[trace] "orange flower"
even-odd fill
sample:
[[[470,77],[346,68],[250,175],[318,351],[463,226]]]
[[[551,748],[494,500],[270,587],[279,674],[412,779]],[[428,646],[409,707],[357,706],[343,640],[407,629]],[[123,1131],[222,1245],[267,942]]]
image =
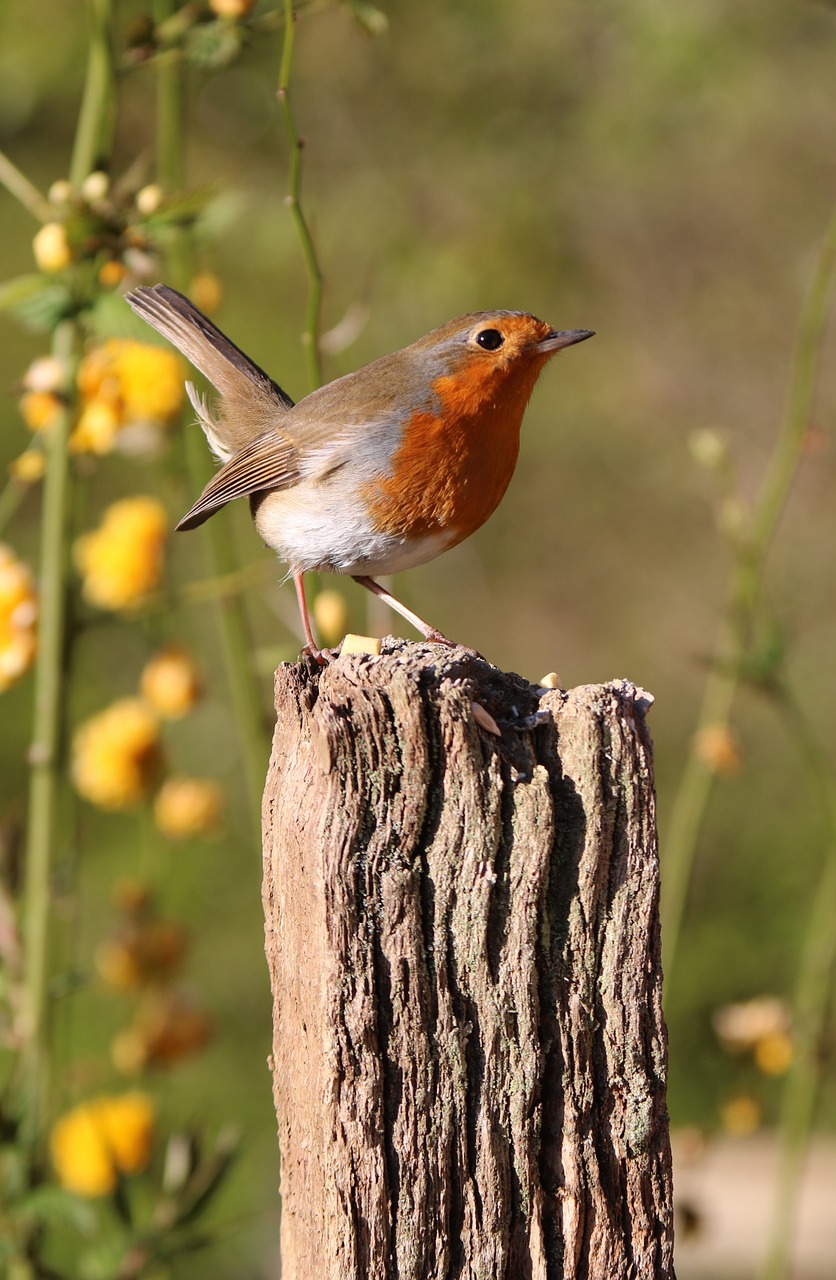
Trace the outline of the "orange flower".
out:
[[[208,1042],[212,1033],[211,1020],[190,994],[183,990],[167,990],[148,997],[140,1008],[133,1024],[115,1037],[111,1047],[111,1056],[116,1069],[125,1074],[135,1074],[154,1066],[166,1067],[196,1052]]]
[[[739,741],[730,726],[723,724],[705,726],[694,737],[694,751],[699,760],[707,766],[714,773],[721,776],[732,776],[738,772],[742,763],[742,754]]]

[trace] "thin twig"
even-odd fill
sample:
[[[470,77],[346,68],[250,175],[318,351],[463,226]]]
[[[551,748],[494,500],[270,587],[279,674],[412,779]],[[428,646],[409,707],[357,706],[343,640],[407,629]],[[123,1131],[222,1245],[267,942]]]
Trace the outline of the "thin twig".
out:
[[[35,697],[32,742],[29,753],[30,775],[24,903],[24,941],[27,1037],[21,1061],[26,1099],[25,1128],[27,1139],[34,1144],[40,1132],[47,1086],[49,1056],[47,994],[49,971],[49,913],[52,859],[58,796],[64,773],[60,756],[64,701],[64,657],[66,533],[70,471],[66,461],[70,411],[64,410],[50,431],[47,443],[48,457],[43,496],[39,582],[40,594],[39,640],[35,674]],[[71,356],[75,339],[75,325],[65,321],[55,332],[52,351],[65,365]]]
[[[45,223],[54,218],[55,212],[49,202],[31,182],[1,150],[0,153],[0,182],[38,221]]]
[[[242,600],[236,594],[217,600],[216,608],[229,688],[242,748],[245,779],[250,799],[249,812],[254,826],[259,829],[262,788],[269,752],[269,743],[260,688],[253,666],[251,638]],[[158,177],[170,194],[183,188],[184,87],[182,58],[160,60],[157,69],[157,125],[156,144]],[[234,552],[222,521],[211,521],[205,527],[204,534],[214,578],[224,580],[235,571]],[[169,264],[174,284],[180,288],[186,288],[190,265],[190,245],[185,231],[177,229],[169,249]],[[188,472],[195,488],[201,488],[206,478],[206,454],[202,435],[194,430],[186,434],[185,445]],[[172,0],[155,0],[154,13],[158,23],[172,13]]]
[[[44,1118],[49,1053],[49,1028],[47,990],[49,975],[49,911],[52,862],[58,795],[65,776],[60,754],[65,704],[65,606],[68,503],[71,476],[68,461],[69,412],[63,412],[49,435],[41,523],[39,651],[36,663],[33,741],[30,753],[30,777],[24,909],[28,1041],[21,1059],[26,1100],[25,1129],[29,1144],[38,1142]],[[111,0],[91,0],[91,31],[83,102],[75,139],[70,177],[78,185],[103,157],[101,147],[110,134],[108,126],[112,103]],[[68,321],[58,325],[53,338],[53,353],[64,365],[70,361],[76,342],[76,323]]]
[[[725,613],[698,717],[697,733],[712,726],[727,727],[758,612],[766,557],[803,454],[805,434],[809,425],[821,348],[836,277],[836,219],[834,215],[825,237],[798,326],[784,419],[773,459],[763,482],[751,516],[748,537],[743,540],[731,573]],[[715,776],[709,764],[699,758],[692,747],[675,797],[664,848],[665,852],[662,924],[666,971],[669,983],[675,964],[685,905],[698,841]]]
[[[294,46],[295,15],[292,0],[284,0],[285,23],[277,95],[290,149],[289,193],[285,201],[293,216],[308,275],[309,285],[305,329],[302,336],[312,391],[322,384],[322,370],[319,337],[322,288],[322,275],[314,243],[301,201],[302,153],[304,143],[297,133],[289,97],[289,86]]]
[[[793,1229],[802,1175],[822,1074],[821,1047],[836,976],[836,877],[836,785],[831,761],[791,691],[784,685],[777,690],[779,706],[801,753],[806,779],[817,794],[828,826],[828,845],[824,863],[812,900],[794,1000],[793,1060],[784,1090],[779,1129],[779,1167],[767,1254],[761,1280],[783,1280],[789,1273]]]

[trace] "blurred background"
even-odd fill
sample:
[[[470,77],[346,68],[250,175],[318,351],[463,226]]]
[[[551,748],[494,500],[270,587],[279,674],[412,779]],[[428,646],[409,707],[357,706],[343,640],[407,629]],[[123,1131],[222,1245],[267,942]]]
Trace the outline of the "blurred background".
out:
[[[349,371],[465,311],[501,306],[532,311],[559,328],[592,327],[596,339],[564,354],[545,371],[526,416],[519,469],[492,521],[462,547],[396,581],[398,595],[450,635],[533,681],[556,669],[565,687],[625,676],[651,691],[664,881],[666,827],[690,747],[731,566],[728,530],[757,492],[780,433],[798,319],[836,196],[836,7],[804,0],[619,1],[386,2],[386,30],[372,37],[345,4],[308,5],[297,23],[291,104],[304,145],[303,199],[324,274],[323,330],[339,328],[324,362],[327,379]],[[243,1155],[216,1212],[240,1228],[176,1274],[260,1278],[275,1275],[277,1150],[269,1082],[270,996],[262,948],[261,863],[224,674],[221,633],[208,603],[128,617],[90,615],[73,651],[70,724],[133,691],[154,645],[185,644],[203,673],[205,696],[190,717],[167,728],[166,751],[184,772],[212,774],[229,793],[225,836],[158,848],[145,815],[106,814],[82,802],[67,813],[63,836],[83,841],[84,857],[58,886],[73,994],[60,1003],[59,1047],[71,1087],[106,1087],[108,1047],[127,1017],[125,1001],[104,995],[92,958],[114,921],[113,891],[128,876],[154,876],[161,913],[186,925],[192,940],[185,974],[215,1026],[211,1043],[159,1079],[154,1094],[164,1115],[215,1129],[226,1119],[243,1127]],[[754,1276],[759,1248],[717,1255],[722,1235],[706,1169],[724,1167],[728,1187],[754,1184],[734,1162],[736,1149],[763,1172],[761,1232],[771,1204],[771,1139],[789,1057],[759,1055],[717,1029],[718,1010],[765,996],[791,999],[814,894],[826,856],[827,828],[783,719],[762,691],[742,687],[703,828],[676,963],[666,992],[670,1045],[670,1110],[681,1162],[680,1276]],[[281,29],[253,28],[229,66],[188,72],[185,186],[212,194],[197,228],[194,271],[212,272],[223,289],[215,320],[296,399],[310,390],[301,341],[308,282],[286,197],[289,153],[276,99]],[[832,330],[826,342],[804,457],[770,554],[765,589],[785,639],[789,677],[813,731],[833,747],[836,586],[834,559],[836,365]],[[43,192],[67,174],[87,52],[84,7],[43,0],[6,0],[0,11],[0,146]],[[284,622],[296,608],[241,505],[219,515],[236,566],[266,565],[244,595],[266,724],[271,720],[271,670],[299,648]],[[157,492],[175,518],[194,500],[174,442],[172,458],[84,457],[74,505],[77,530],[88,529],[118,495]],[[0,459],[5,467],[29,442],[13,388],[47,340],[0,316]],[[4,823],[23,818],[33,685],[24,681],[3,696],[0,774]],[[151,154],[154,123],[153,71],[138,64],[121,75],[113,176]],[[32,271],[33,217],[1,191],[0,279]],[[826,1068],[816,1116],[818,1186],[833,1190],[836,1077]],[[168,590],[209,577],[204,540],[197,534],[174,538],[167,554]],[[3,536],[29,563],[37,564],[38,490],[28,493]],[[722,502],[699,440],[727,443],[739,480]],[[360,590],[343,583],[351,630],[403,630],[400,621],[372,616]],[[809,1228],[795,1276],[832,1276],[832,1236],[816,1251]],[[118,5],[120,40],[127,44],[143,5]],[[780,1011],[766,1029],[779,1038],[786,1026]]]

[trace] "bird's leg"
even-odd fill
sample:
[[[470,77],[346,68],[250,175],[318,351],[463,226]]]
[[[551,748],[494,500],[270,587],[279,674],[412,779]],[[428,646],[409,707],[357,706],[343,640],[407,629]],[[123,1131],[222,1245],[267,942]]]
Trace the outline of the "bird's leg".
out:
[[[302,652],[308,653],[321,665],[327,665],[328,658],[325,654],[317,645],[313,634],[308,611],[304,587],[303,573],[294,573],[293,577],[300,614],[306,642]]]
[[[372,578],[368,576],[353,576],[353,580],[381,599],[404,618],[429,641],[443,644],[453,647],[456,643],[425,622],[394,597]]]

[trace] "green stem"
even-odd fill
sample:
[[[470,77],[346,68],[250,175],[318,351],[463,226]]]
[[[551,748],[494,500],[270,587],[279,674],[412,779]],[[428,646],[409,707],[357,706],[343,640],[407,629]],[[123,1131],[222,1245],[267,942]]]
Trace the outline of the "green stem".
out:
[[[112,0],[88,0],[90,31],[87,72],[70,167],[69,179],[72,186],[78,188],[93,169],[110,155],[114,125],[114,89],[115,83],[112,44],[112,29],[113,25]]]
[[[0,150],[0,182],[14,198],[42,223],[51,221],[56,215],[52,207],[25,175],[13,163],[4,153]]]
[[[290,149],[289,193],[285,201],[293,217],[309,279],[309,285],[305,327],[302,338],[306,356],[311,389],[315,389],[322,384],[322,370],[319,343],[319,334],[322,291],[322,276],[314,243],[301,201],[302,151],[304,144],[296,130],[289,95],[289,88],[294,46],[295,19],[293,0],[284,0],[285,23],[277,95]]]
[[[821,1050],[828,1009],[832,997],[836,964],[836,931],[833,924],[836,913],[836,789],[829,757],[811,731],[804,714],[792,695],[784,688],[780,701],[792,734],[800,748],[806,776],[818,794],[828,822],[828,852],[812,902],[794,1002],[794,1058],[785,1087],[779,1129],[780,1152],[778,1176],[768,1249],[761,1280],[782,1280],[789,1272],[793,1228],[804,1161],[812,1127],[821,1076]]]
[[[264,778],[269,757],[269,744],[259,687],[252,666],[252,648],[243,603],[235,596],[217,603],[216,614],[218,619],[230,693],[242,746],[245,778],[250,800],[249,810],[256,830],[260,829],[260,809]],[[157,121],[156,144],[158,177],[169,194],[181,190],[183,185],[184,98],[183,61],[179,57],[160,59],[157,69]],[[212,521],[206,525],[204,534],[214,578],[232,574],[236,566],[227,531],[220,522]],[[169,245],[169,267],[175,287],[186,288],[190,271],[190,247],[187,233],[178,227]],[[196,430],[189,430],[185,439],[187,468],[194,490],[202,488],[206,478],[206,452],[202,435]],[[154,15],[157,22],[164,22],[172,13],[172,0],[155,0]]]
[[[728,725],[758,609],[766,557],[802,456],[805,435],[810,419],[821,347],[836,276],[836,219],[834,215],[826,234],[797,329],[786,408],[777,446],[752,513],[748,540],[742,545],[732,570],[727,596],[724,622],[715,651],[698,718],[697,731]],[[674,969],[697,844],[715,777],[711,768],[696,755],[692,746],[674,801],[664,849],[662,923],[666,973],[670,977]]]
[[[40,567],[40,596],[39,647],[36,669],[24,898],[24,955],[29,1037],[21,1056],[26,1103],[24,1118],[27,1139],[34,1144],[40,1135],[45,1106],[49,1052],[48,986],[49,972],[49,910],[52,854],[56,828],[56,808],[62,776],[60,753],[64,711],[65,581],[70,474],[67,455],[69,413],[64,413],[50,432],[42,512]],[[110,0],[90,0],[91,29],[86,78],[70,169],[70,182],[77,187],[106,153],[112,133],[113,80],[111,49],[112,12]],[[54,331],[53,352],[64,364],[70,362],[76,338],[76,325],[65,321]]]
[[[64,683],[64,634],[66,578],[67,513],[70,471],[67,465],[68,412],[53,426],[48,439],[48,459],[43,498],[39,584],[40,590],[39,646],[36,666],[33,735],[29,758],[31,764],[24,900],[24,962],[29,1035],[22,1058],[24,1084],[29,1102],[25,1115],[31,1141],[38,1135],[46,1092],[48,1051],[47,987],[49,971],[49,912],[52,851],[55,833],[57,799],[62,780],[60,752]],[[64,364],[70,360],[74,343],[74,325],[65,321],[54,333],[53,352]]]

